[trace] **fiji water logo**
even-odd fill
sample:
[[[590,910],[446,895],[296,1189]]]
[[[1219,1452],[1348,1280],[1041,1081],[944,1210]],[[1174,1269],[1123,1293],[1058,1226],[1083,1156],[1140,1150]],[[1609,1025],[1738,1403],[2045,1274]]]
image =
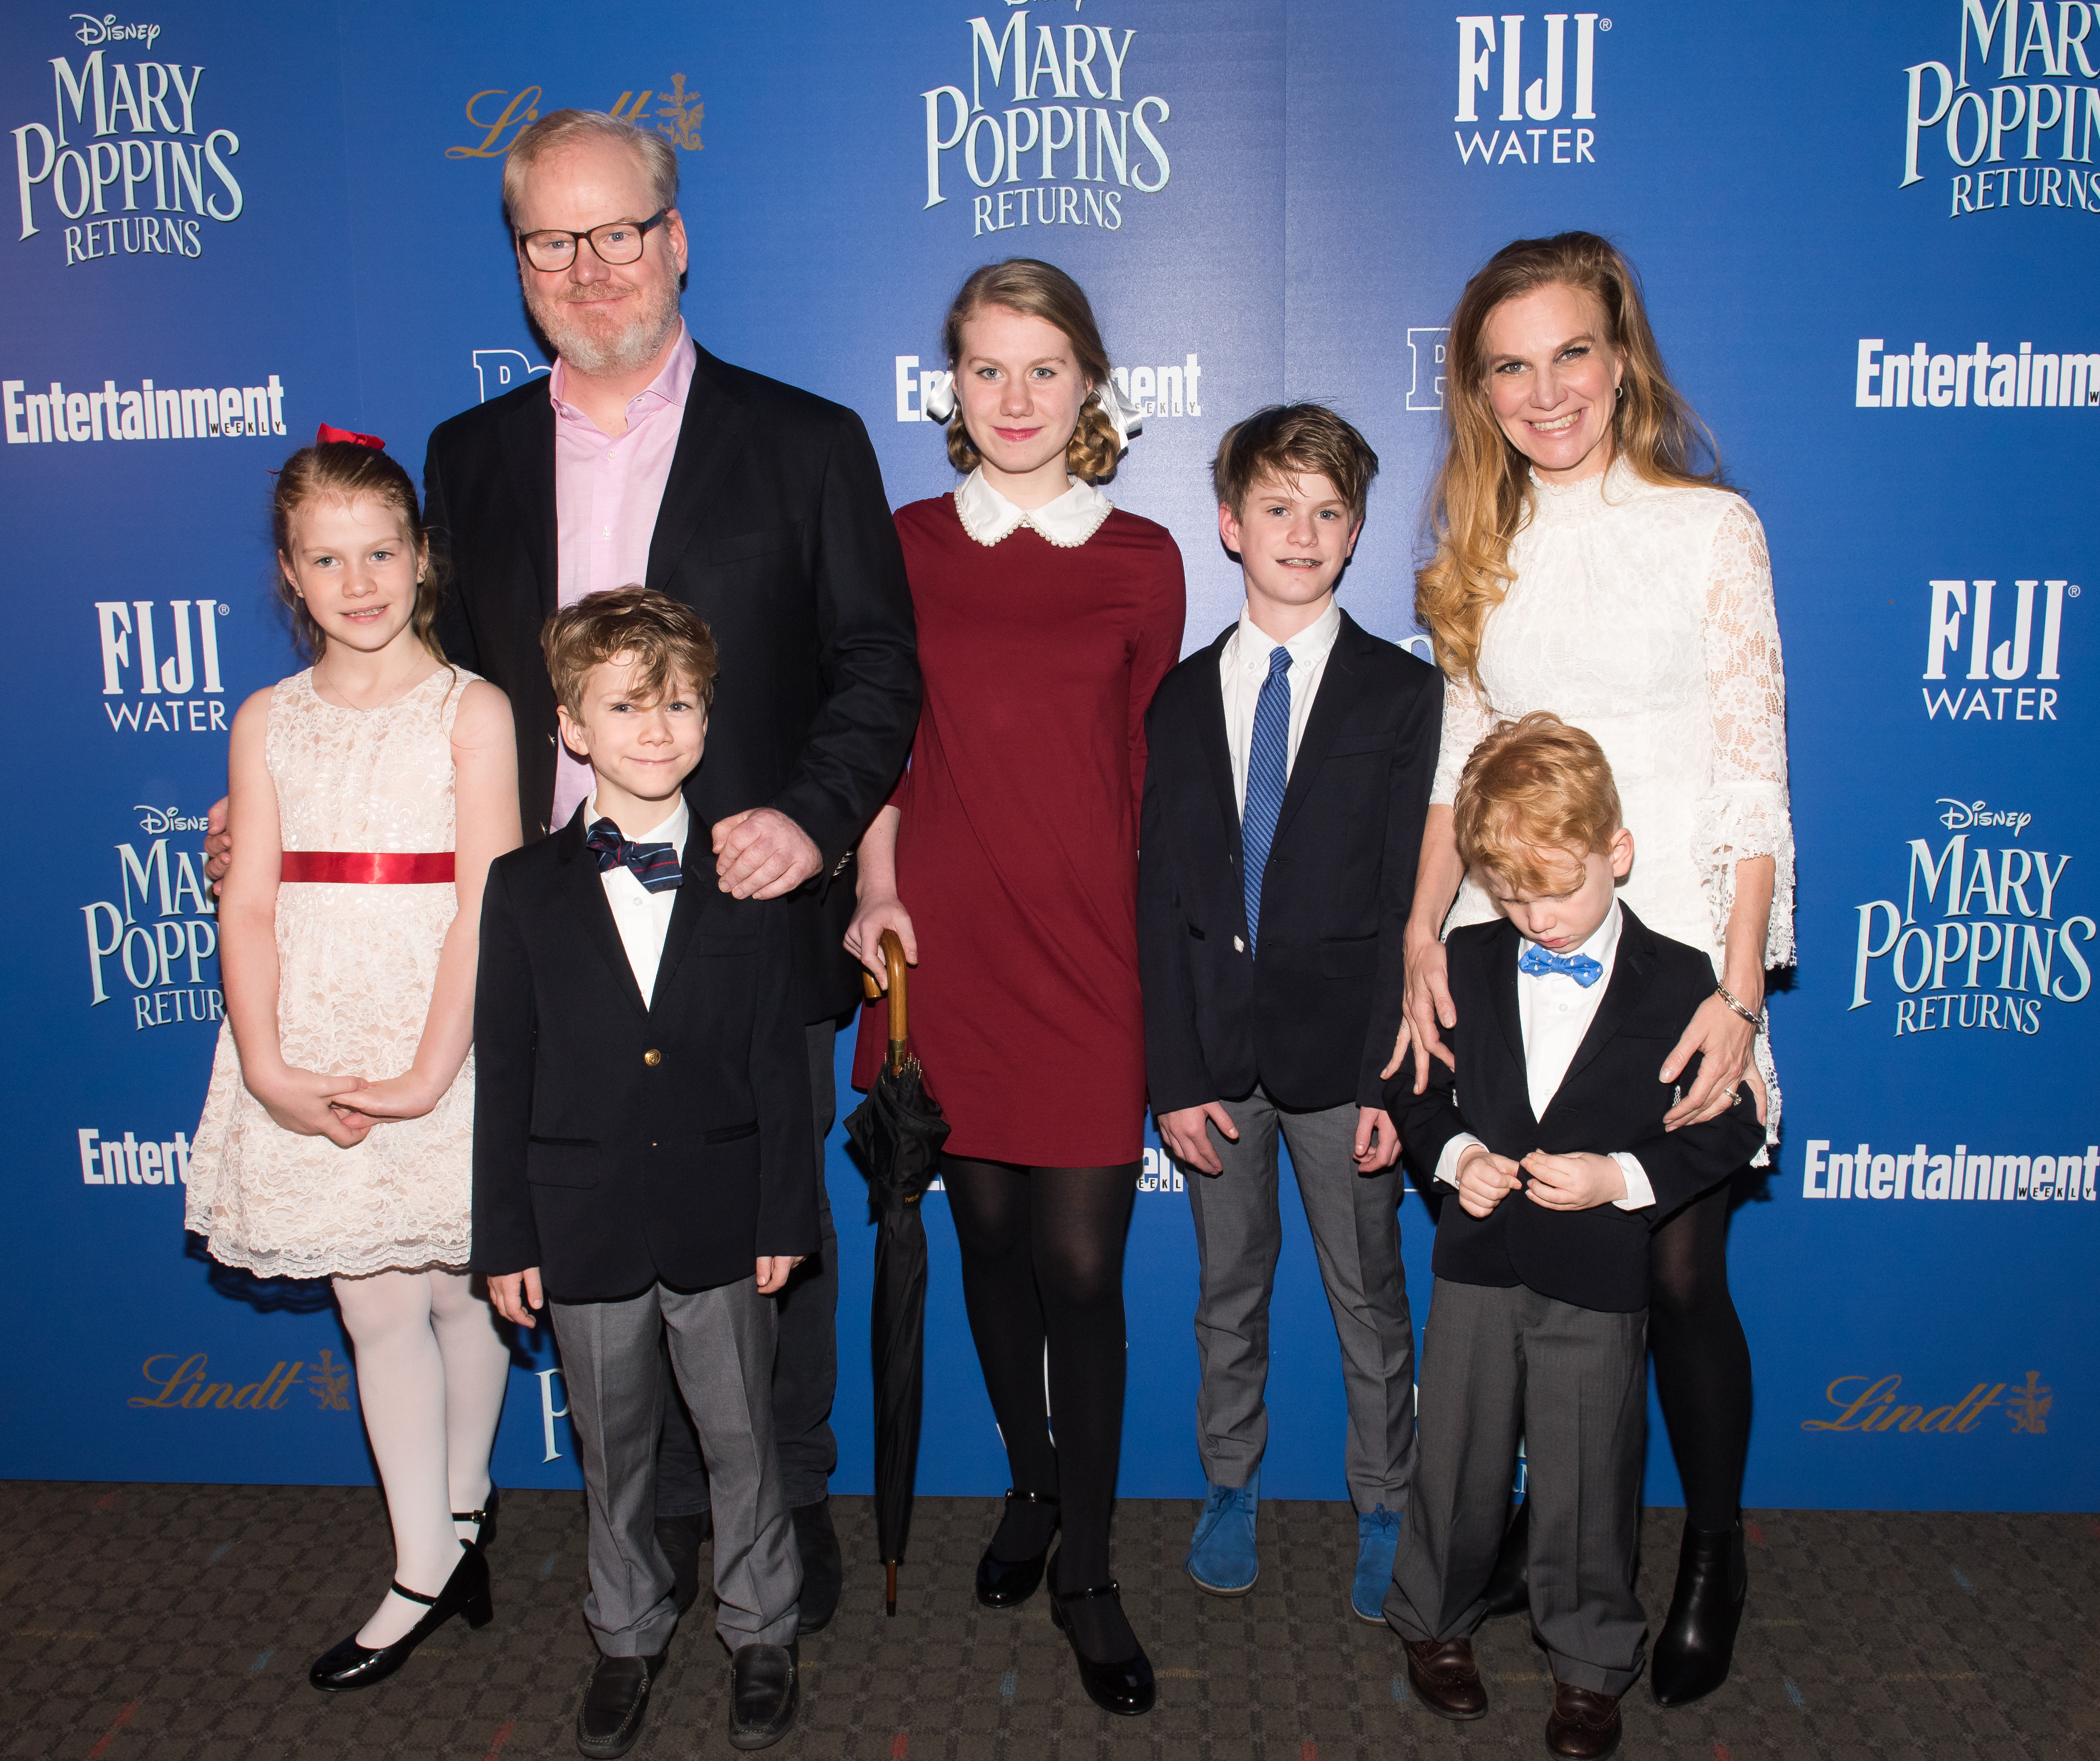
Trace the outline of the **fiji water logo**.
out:
[[[2080,598],[2081,587],[2063,578],[2027,578],[2005,582],[1995,579],[1930,580],[1926,650],[1921,693],[1928,721],[2041,724],[2057,720],[2062,705],[2062,650],[2067,602]]]
[[[1453,130],[1462,164],[1498,168],[1511,161],[1527,165],[1596,164],[1597,130],[1582,124],[1595,122],[1595,87],[1598,35],[1612,30],[1612,20],[1595,13],[1572,14],[1574,28],[1571,71],[1568,25],[1571,14],[1543,14],[1538,35],[1529,34],[1527,15],[1459,15],[1455,20],[1458,30],[1458,104],[1454,121],[1465,125],[1488,121],[1515,126],[1492,128],[1485,139],[1479,129]],[[1493,103],[1498,87],[1500,108],[1483,117],[1481,103]],[[1527,59],[1527,43],[1533,43],[1543,62]],[[1541,68],[1538,77],[1525,80],[1532,67]]]
[[[1983,1028],[2030,1037],[2041,1033],[2052,1005],[2077,1005],[2092,993],[2092,970],[2086,950],[2100,931],[2100,923],[2085,912],[2065,912],[2060,894],[2073,856],[2020,843],[2033,816],[1942,797],[1934,816],[1943,824],[1962,823],[1936,852],[1929,836],[1908,840],[1903,900],[1883,897],[1856,905],[1855,983],[1849,1011],[1873,1008],[1888,984],[1895,988],[1893,1032],[1899,1037],[1952,1028]]]
[[[1838,1376],[1826,1386],[1824,1398],[1835,1416],[1801,1420],[1803,1431],[1942,1435],[1972,1433],[1980,1426],[1985,1414],[1996,1409],[2010,1424],[2010,1434],[2045,1435],[2053,1405],[2053,1388],[2040,1382],[2039,1371],[2029,1370],[2023,1384],[1978,1382],[1958,1401],[1932,1407],[1901,1400],[1903,1376],[1892,1373],[1877,1377],[1857,1374]]]
[[[1142,64],[1132,62],[1137,30],[1091,24],[1031,24],[1023,6],[1010,11],[999,30],[983,15],[969,20],[968,84],[941,84],[923,92],[925,209],[943,206],[968,179],[973,236],[1035,226],[1121,230],[1130,212],[1124,205],[1165,192],[1173,169],[1165,139],[1172,107],[1158,93],[1137,95]]]
[[[95,602],[104,711],[112,733],[182,734],[228,731],[217,627],[230,608],[213,600],[185,600]]]
[[[1926,181],[1920,157],[1935,138],[1955,169],[1949,175],[1949,216],[1954,218],[2014,207],[2100,212],[2100,175],[2091,170],[2093,140],[2100,132],[2100,85],[2088,43],[2096,20],[2093,7],[2079,0],[2057,6],[2054,24],[2040,0],[1961,0],[1952,64],[1934,58],[1906,67],[1903,173],[1898,188],[1909,189]]]

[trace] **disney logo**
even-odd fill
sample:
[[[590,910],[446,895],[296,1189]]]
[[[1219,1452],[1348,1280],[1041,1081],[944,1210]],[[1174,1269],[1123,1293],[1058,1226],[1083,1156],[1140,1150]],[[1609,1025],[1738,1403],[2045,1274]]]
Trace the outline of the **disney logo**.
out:
[[[1942,811],[1935,816],[1944,827],[1956,830],[1982,827],[1999,827],[2010,829],[2016,839],[2032,821],[2032,814],[2010,809],[1991,809],[1984,800],[1966,803],[1941,797],[1935,803]]]
[[[134,809],[143,814],[139,823],[142,830],[149,834],[191,831],[203,832],[208,830],[208,816],[183,816],[174,805],[158,808],[144,803],[135,803]]]
[[[88,15],[72,14],[69,18],[78,22],[73,35],[82,45],[92,46],[110,42],[137,41],[151,47],[163,29],[159,24],[119,24],[113,12],[98,20]]]

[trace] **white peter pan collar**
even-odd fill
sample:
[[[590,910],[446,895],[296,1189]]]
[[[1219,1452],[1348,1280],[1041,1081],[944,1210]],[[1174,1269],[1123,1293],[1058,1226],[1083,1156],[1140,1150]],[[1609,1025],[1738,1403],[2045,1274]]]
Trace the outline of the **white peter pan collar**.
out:
[[[1054,547],[1072,548],[1084,545],[1113,511],[1113,504],[1097,487],[1075,478],[1069,478],[1071,486],[1065,494],[1040,508],[1024,510],[986,482],[981,468],[973,471],[953,494],[957,513],[967,533],[974,541],[988,548],[995,546],[1021,526],[1027,526]]]

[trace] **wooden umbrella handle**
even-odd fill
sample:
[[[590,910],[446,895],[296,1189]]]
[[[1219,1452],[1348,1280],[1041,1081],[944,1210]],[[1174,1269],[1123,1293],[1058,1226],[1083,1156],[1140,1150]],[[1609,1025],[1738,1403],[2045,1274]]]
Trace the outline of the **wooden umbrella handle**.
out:
[[[887,971],[889,1006],[888,1031],[889,1067],[894,1073],[902,1071],[906,1062],[907,1038],[907,962],[901,940],[893,930],[885,930],[880,941]]]

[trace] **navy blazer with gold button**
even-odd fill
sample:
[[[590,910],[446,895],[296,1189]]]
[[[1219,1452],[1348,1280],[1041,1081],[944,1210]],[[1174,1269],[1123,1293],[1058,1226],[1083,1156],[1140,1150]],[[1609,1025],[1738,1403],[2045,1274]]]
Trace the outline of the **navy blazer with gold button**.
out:
[[[805,1037],[793,984],[794,930],[786,901],[735,900],[717,888],[708,840],[695,825],[650,1004],[645,1006],[585,838],[581,808],[559,832],[492,864],[484,896],[476,995],[472,1269],[492,1275],[539,1266],[547,1297],[568,1301],[624,1300],[659,1283],[692,1291],[751,1277],[757,1256],[809,1254],[818,1247],[812,1112]]]

